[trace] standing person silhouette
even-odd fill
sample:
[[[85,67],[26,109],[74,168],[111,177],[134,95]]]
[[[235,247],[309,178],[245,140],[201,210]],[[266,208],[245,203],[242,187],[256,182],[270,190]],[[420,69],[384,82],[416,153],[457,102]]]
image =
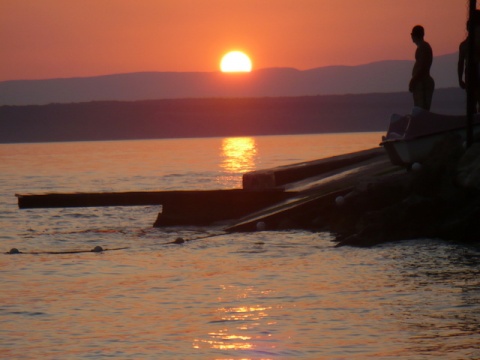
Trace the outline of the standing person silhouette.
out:
[[[415,63],[412,72],[412,77],[409,84],[409,91],[413,93],[414,106],[422,108],[426,110],[430,110],[435,84],[433,79],[430,75],[430,70],[433,60],[433,54],[431,46],[424,39],[424,28],[418,24],[417,26],[413,27],[411,34],[412,41],[416,44],[417,48],[415,54]]]
[[[475,112],[480,112],[480,11],[477,10],[475,13],[475,23],[474,36],[475,44],[474,42],[473,69],[477,72],[476,77],[476,82],[474,91],[475,103]],[[467,72],[468,66],[467,66],[469,54],[468,43],[468,37],[463,41],[462,41],[459,47],[459,54],[457,70],[459,86],[463,89],[467,89],[468,74]],[[469,21],[467,21],[467,31],[469,27]]]

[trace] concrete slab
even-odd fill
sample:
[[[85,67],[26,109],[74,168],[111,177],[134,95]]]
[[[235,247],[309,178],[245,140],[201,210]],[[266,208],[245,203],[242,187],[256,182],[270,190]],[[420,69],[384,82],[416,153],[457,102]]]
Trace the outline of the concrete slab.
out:
[[[384,149],[379,147],[362,151],[341,155],[323,159],[299,163],[267,169],[250,172],[243,175],[243,189],[258,191],[276,189],[283,189],[289,184],[340,169],[350,165],[354,165],[360,162],[379,157],[386,157]]]
[[[350,192],[356,185],[363,181],[370,181],[375,178],[405,170],[391,164],[384,152],[371,158],[355,163],[349,160],[348,165],[295,183],[287,184],[288,191],[297,192],[297,196],[271,206],[255,213],[250,214],[224,229],[229,232],[248,231],[256,231],[260,229],[274,230],[294,228],[308,228],[307,224],[311,224],[314,217],[321,217],[323,213],[328,212],[333,206],[337,206],[335,200],[339,196],[343,196]]]

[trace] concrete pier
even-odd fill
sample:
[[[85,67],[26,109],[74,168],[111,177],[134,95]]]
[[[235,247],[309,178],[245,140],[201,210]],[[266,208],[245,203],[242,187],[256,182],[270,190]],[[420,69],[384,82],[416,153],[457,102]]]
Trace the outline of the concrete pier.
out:
[[[270,228],[287,225],[287,218],[293,219],[292,213],[298,213],[319,206],[326,206],[333,194],[341,194],[347,192],[360,177],[371,176],[372,172],[384,171],[389,165],[383,149],[377,148],[334,157],[251,172],[243,175],[243,189],[196,191],[163,191],[104,193],[60,193],[38,194],[17,194],[19,209],[71,207],[134,206],[162,205],[162,209],[154,223],[154,227],[188,225],[211,225],[226,224],[227,231],[242,231],[255,230],[256,221],[268,221]]]
[[[19,209],[46,208],[122,206],[137,206],[162,205],[162,210],[153,226],[210,225],[238,218],[294,196],[296,194],[286,191],[270,190],[261,192],[238,189],[226,190],[186,191],[131,192],[111,193],[72,193],[64,194],[60,193],[44,194],[17,194]]]
[[[387,241],[421,238],[438,238],[479,244],[480,234],[480,165],[480,143],[475,143],[470,149],[465,149],[460,138],[448,136],[437,144],[425,161],[411,170],[392,164],[383,148],[376,148],[324,159],[256,171],[244,174],[242,189],[197,191],[53,194],[17,194],[20,209],[54,207],[162,205],[162,210],[154,224],[158,227],[182,225],[222,226],[225,231],[232,232],[292,229],[303,229],[315,231],[328,231],[335,235],[338,245],[370,246]]]
[[[264,169],[247,173],[243,175],[243,189],[259,191],[273,189],[285,189],[292,188],[291,184],[311,178],[314,178],[333,171],[341,172],[343,168],[354,166],[365,161],[372,160],[381,157],[385,157],[385,151],[381,148],[376,148],[332,157],[323,159],[287,165],[269,169]]]
[[[280,185],[285,189],[296,195],[284,201],[275,204],[258,212],[250,214],[225,229],[229,231],[256,231],[260,223],[266,230],[273,230],[297,228],[312,229],[312,221],[316,222],[315,227],[323,227],[322,220],[323,215],[330,213],[337,205],[335,200],[339,197],[344,196],[353,190],[356,185],[363,181],[369,181],[398,172],[404,172],[404,169],[392,165],[382,149],[373,149],[367,151],[296,165],[279,169],[283,172],[288,171],[292,173],[292,178],[301,173],[315,174],[307,168],[310,164],[320,170],[316,175],[304,178],[297,176],[297,181]],[[263,178],[262,171],[247,175],[248,177],[258,175]],[[277,172],[273,169],[265,171],[269,174],[273,174],[273,179]],[[299,169],[299,173],[294,172]]]

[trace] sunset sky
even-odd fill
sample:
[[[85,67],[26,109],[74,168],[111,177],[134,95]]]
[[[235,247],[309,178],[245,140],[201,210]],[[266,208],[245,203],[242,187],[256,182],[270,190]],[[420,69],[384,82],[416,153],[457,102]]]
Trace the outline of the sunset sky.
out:
[[[435,56],[456,52],[466,33],[465,24],[468,7],[468,0],[206,0],[0,0],[0,81],[20,79],[36,79],[91,76],[108,74],[147,71],[203,72],[219,71],[220,58],[230,50],[242,50],[250,56],[254,69],[274,67],[290,67],[302,70],[331,65],[355,65],[389,59],[413,59],[415,47],[410,38],[411,27],[420,23],[426,28],[426,40],[432,45]]]

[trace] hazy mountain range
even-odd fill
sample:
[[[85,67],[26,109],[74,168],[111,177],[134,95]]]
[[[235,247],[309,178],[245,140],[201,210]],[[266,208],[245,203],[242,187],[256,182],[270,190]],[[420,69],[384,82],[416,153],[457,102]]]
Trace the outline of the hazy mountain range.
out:
[[[383,61],[360,66],[334,66],[303,71],[283,68],[258,70],[247,74],[201,73],[136,73],[83,78],[40,80],[8,81],[0,83],[0,143],[140,139],[188,137],[276,135],[335,132],[386,131],[391,113],[408,114],[413,106],[412,96],[406,89],[414,61]],[[465,93],[457,86],[456,71],[457,53],[435,58],[432,73],[437,83],[431,111],[456,115],[465,113]]]
[[[383,61],[357,66],[331,66],[302,71],[290,68],[275,68],[255,70],[250,73],[228,74],[217,72],[149,72],[122,74],[80,78],[70,78],[39,80],[20,80],[0,82],[0,105],[25,105],[115,100],[129,101],[151,99],[208,98],[239,97],[283,97],[317,95],[384,93],[406,91],[413,64],[413,61]],[[435,57],[432,68],[432,74],[436,82],[436,88],[457,87],[456,69],[457,53]]]

